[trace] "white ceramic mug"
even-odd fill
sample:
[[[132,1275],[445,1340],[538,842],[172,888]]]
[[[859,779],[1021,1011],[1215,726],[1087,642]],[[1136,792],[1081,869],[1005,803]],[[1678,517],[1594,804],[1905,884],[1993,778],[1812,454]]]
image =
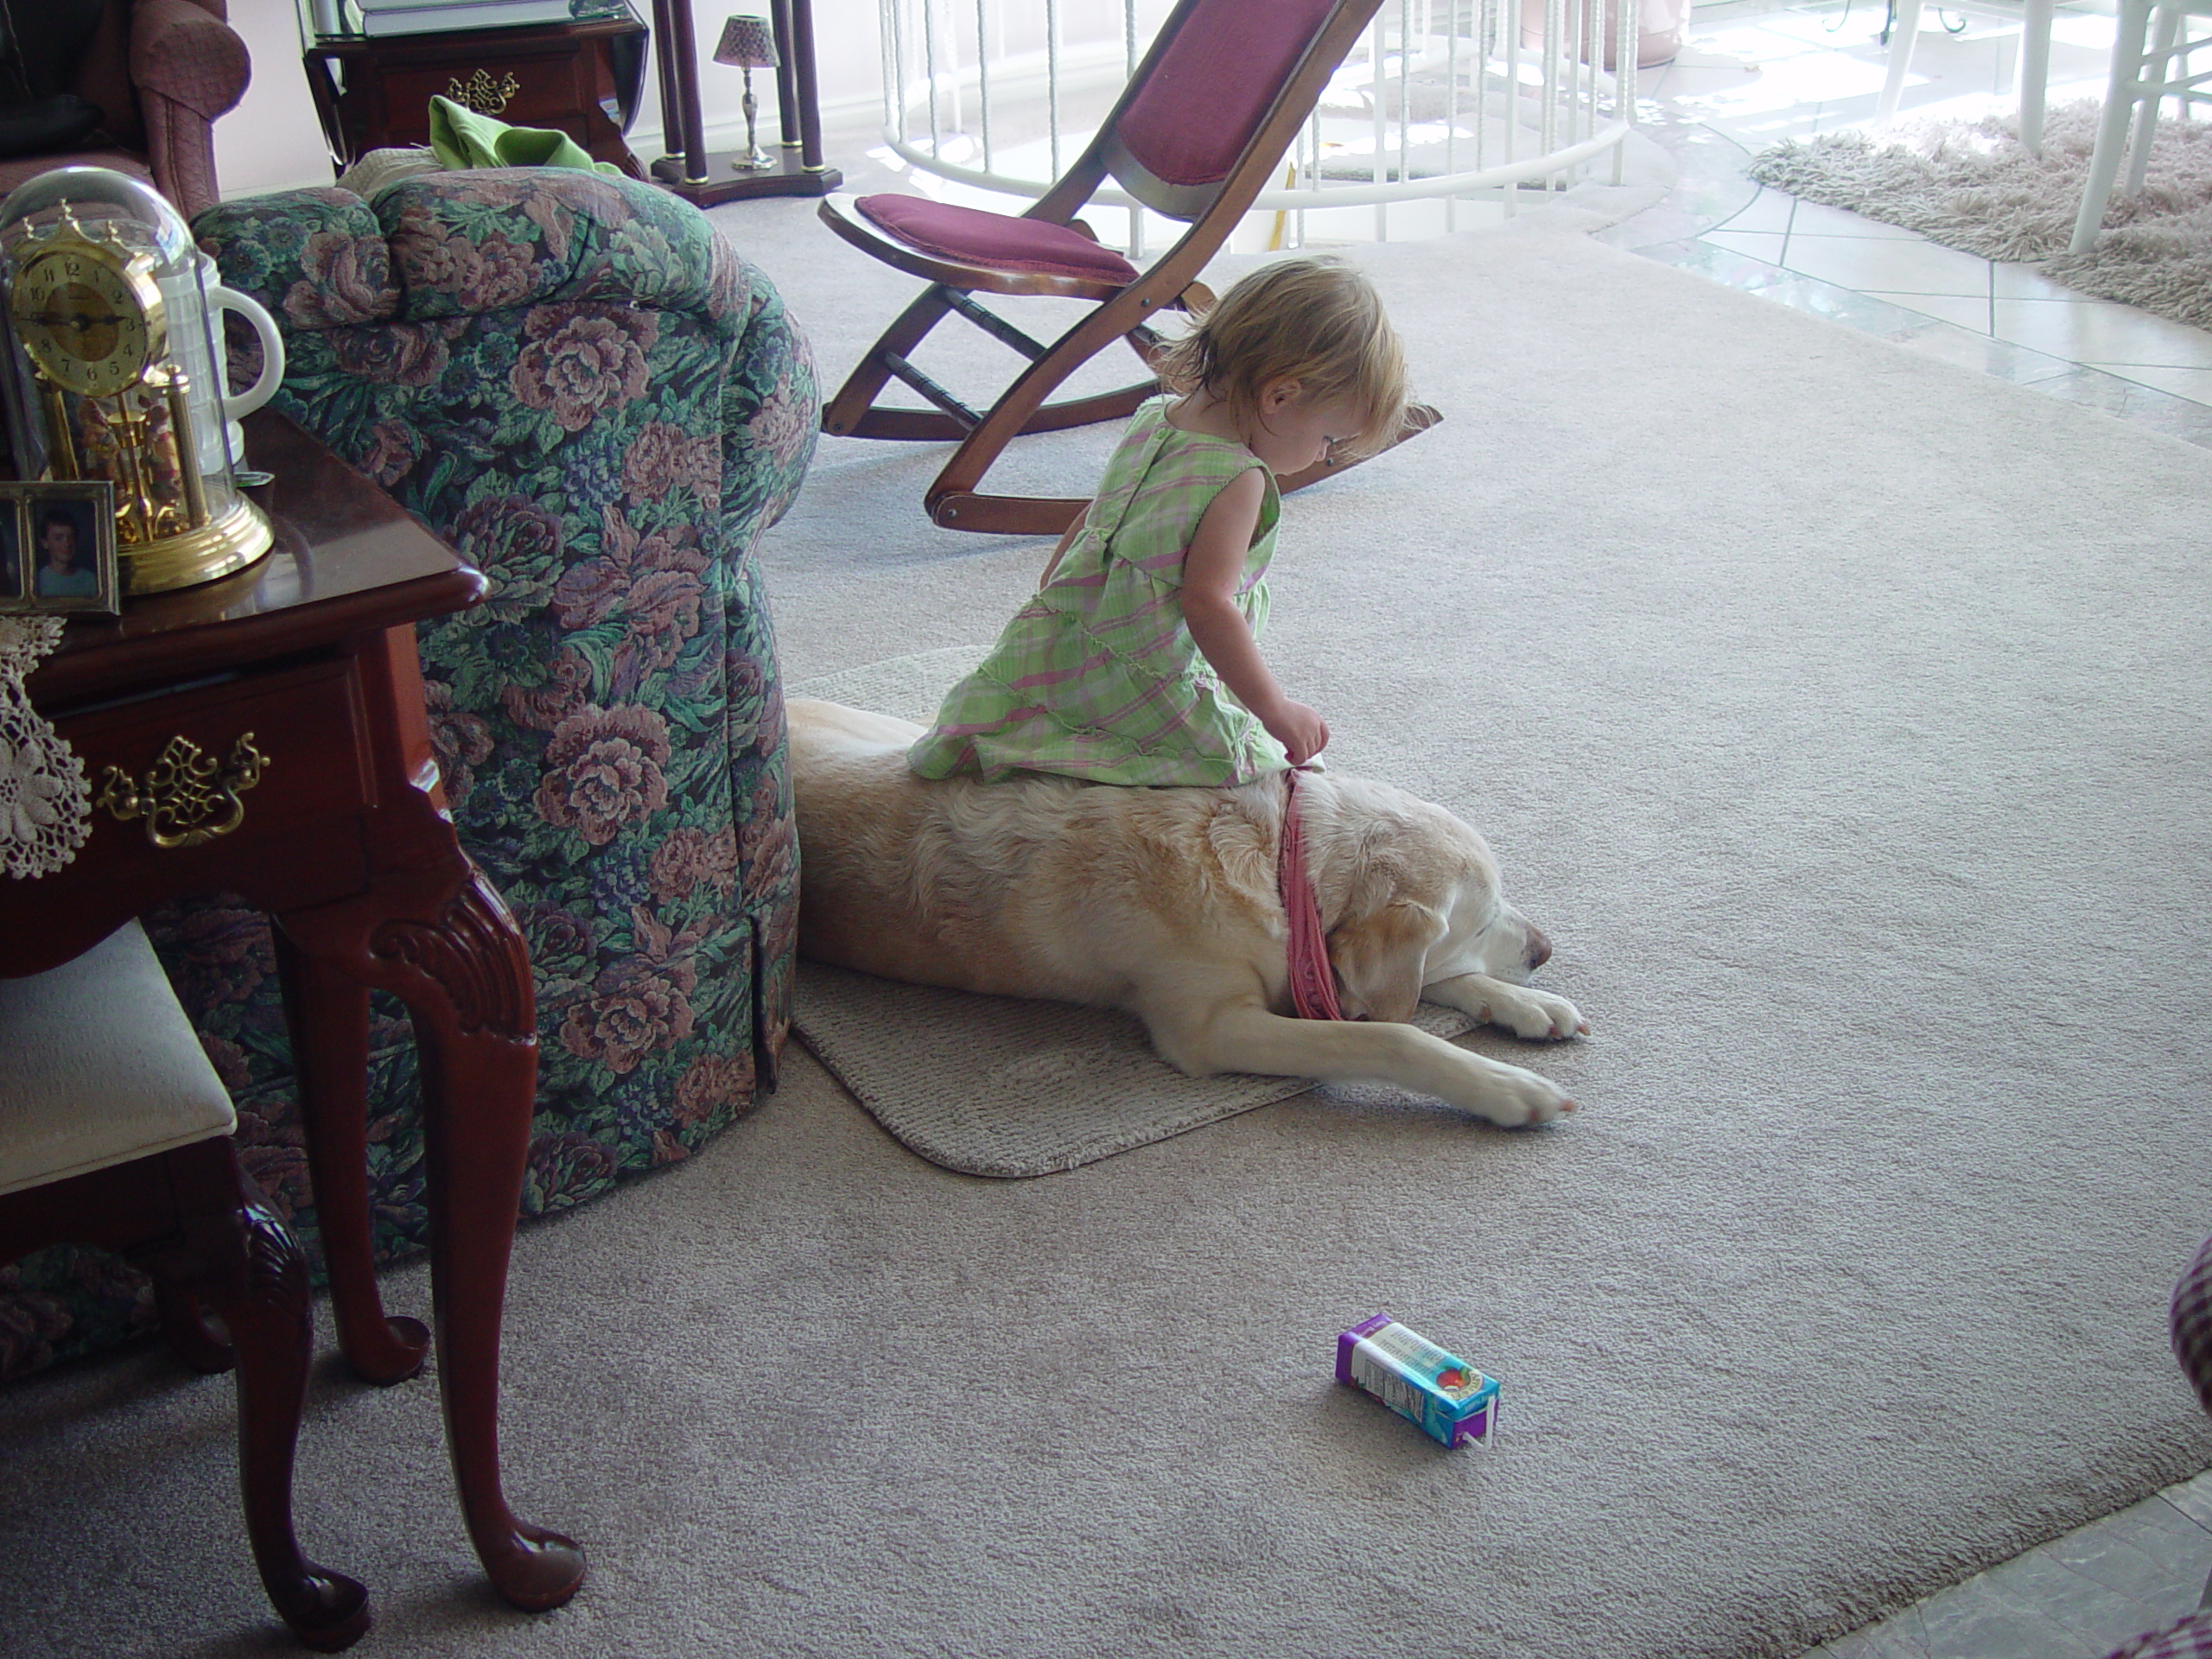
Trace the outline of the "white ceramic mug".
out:
[[[190,383],[189,404],[200,474],[208,476],[225,470],[224,439],[227,437],[228,461],[233,467],[244,463],[244,440],[239,421],[270,401],[282,384],[286,365],[284,346],[274,319],[257,300],[221,283],[215,259],[200,252],[185,280],[195,282],[205,301],[207,328],[174,327],[170,340]],[[238,392],[229,388],[226,373],[219,377],[213,365],[226,362],[221,313],[234,312],[254,330],[263,350],[262,372],[252,385]],[[170,315],[175,321],[194,308],[176,303],[186,296],[171,296]]]

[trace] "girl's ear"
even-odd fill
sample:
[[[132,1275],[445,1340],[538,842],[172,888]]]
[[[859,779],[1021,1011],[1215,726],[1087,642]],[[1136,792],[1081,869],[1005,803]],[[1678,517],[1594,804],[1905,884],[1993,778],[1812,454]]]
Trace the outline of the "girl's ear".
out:
[[[1302,383],[1290,377],[1281,377],[1270,382],[1262,389],[1259,401],[1262,413],[1272,414],[1284,408],[1296,404],[1303,394]]]

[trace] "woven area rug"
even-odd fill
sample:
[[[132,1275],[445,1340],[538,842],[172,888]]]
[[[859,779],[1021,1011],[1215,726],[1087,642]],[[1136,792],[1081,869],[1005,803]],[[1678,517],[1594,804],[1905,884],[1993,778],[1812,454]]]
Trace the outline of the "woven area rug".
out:
[[[1997,260],[2036,263],[2044,276],[2077,290],[2126,302],[2186,323],[2212,327],[2212,123],[2160,120],[2145,189],[2131,197],[2116,191],[2105,213],[2103,234],[2090,252],[2075,257],[2066,252],[2086,181],[2102,106],[2086,99],[2050,111],[2042,156],[2020,144],[2013,118],[1910,123],[1879,137],[1852,130],[1781,144],[1756,158],[1747,176],[1795,195],[1916,231],[1943,245]]]
[[[1309,1080],[1235,1074],[1190,1078],[1158,1058],[1140,1021],[1119,1012],[909,985],[811,962],[800,964],[797,1035],[886,1129],[917,1154],[960,1173],[992,1177],[1028,1177],[1061,1172],[1313,1090]],[[799,682],[789,692],[926,722],[953,682],[974,665],[975,652],[964,646],[914,654]],[[1459,1037],[1475,1023],[1460,1011],[1423,1004],[1413,1022],[1440,1037]],[[1344,1102],[1417,1101],[1383,1086],[1334,1086],[1321,1091]],[[1485,1038],[1503,1055],[1510,1039]]]
[[[916,1154],[947,1168],[984,1177],[1026,1177],[1057,1173],[1313,1090],[1310,1081],[1233,1074],[1188,1078],[1158,1059],[1139,1020],[1112,1011],[911,986],[810,962],[800,968],[798,1033],[810,1049],[891,1134]],[[1424,1004],[1414,1023],[1447,1039],[1468,1030],[1472,1022],[1458,1011]]]

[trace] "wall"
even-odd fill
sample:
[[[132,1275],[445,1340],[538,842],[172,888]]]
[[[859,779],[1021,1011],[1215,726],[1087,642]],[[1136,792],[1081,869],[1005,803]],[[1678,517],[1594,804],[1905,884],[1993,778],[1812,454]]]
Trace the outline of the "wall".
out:
[[[231,0],[231,20],[247,44],[253,63],[252,83],[239,106],[216,124],[217,173],[226,198],[331,181],[333,173],[305,79],[293,0]],[[813,0],[820,99],[826,121],[871,116],[880,105],[880,61],[875,0]],[[741,75],[710,60],[725,16],[747,6],[747,0],[717,7],[709,0],[695,0],[696,35],[702,111],[709,147],[730,148],[742,140]],[[662,154],[655,66],[648,65],[646,87],[628,143],[643,162]],[[775,132],[773,73],[754,72],[764,132]],[[651,0],[631,0],[649,23]]]

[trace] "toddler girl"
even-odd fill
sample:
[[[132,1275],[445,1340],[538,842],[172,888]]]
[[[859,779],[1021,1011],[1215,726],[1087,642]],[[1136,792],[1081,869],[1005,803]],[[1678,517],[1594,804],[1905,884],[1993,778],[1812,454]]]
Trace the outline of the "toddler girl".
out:
[[[1397,435],[1406,399],[1402,349],[1370,284],[1349,265],[1302,257],[1268,265],[1240,280],[1156,365],[1171,394],[1143,405],[1110,460],[1096,499],[1060,541],[1036,594],[1006,628],[987,659],[944,700],[935,727],[908,752],[912,769],[925,778],[974,776],[996,782],[1019,768],[1134,785],[1231,785],[1306,762],[1327,744],[1328,728],[1317,711],[1285,696],[1255,644],[1269,607],[1264,576],[1274,550],[1280,502],[1275,480],[1325,460],[1374,453]]]

